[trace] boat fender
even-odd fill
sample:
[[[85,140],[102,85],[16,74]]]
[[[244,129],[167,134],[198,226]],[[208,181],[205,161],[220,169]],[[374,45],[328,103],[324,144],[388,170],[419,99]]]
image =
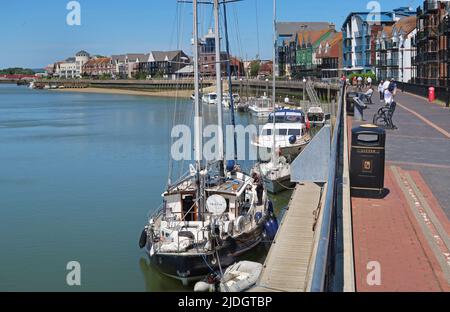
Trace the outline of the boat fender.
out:
[[[264,225],[264,230],[268,239],[271,240],[273,240],[274,239],[278,228],[278,224],[274,222],[273,223],[273,218],[269,218]]]
[[[215,288],[216,287],[212,284],[207,283],[202,281],[198,282],[197,282],[194,287],[194,292],[214,292]]]
[[[245,221],[243,216],[239,216],[236,220],[235,225],[235,230],[237,233],[241,233],[244,229],[244,223]]]
[[[261,220],[262,216],[262,213],[259,211],[255,213],[255,222],[257,223]]]
[[[223,233],[225,233],[229,235],[232,235],[233,229],[233,222],[231,221],[225,221],[223,225]]]
[[[270,221],[270,222],[275,230],[276,231],[278,230],[279,226],[277,218],[274,216],[272,216],[269,221]]]
[[[142,232],[139,240],[139,247],[142,248],[146,245],[147,241],[147,227],[145,227]]]
[[[289,137],[289,143],[291,144],[295,144],[295,143],[297,139],[295,135],[293,135]]]

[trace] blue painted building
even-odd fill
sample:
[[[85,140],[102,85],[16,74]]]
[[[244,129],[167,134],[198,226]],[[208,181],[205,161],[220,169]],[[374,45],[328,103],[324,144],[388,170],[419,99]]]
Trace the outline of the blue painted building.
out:
[[[417,13],[411,9],[406,7],[402,7],[389,12],[381,12],[377,14],[369,12],[353,12],[348,15],[342,27],[343,37],[343,63],[344,71],[348,73],[355,72],[367,72],[371,71],[375,72],[376,58],[376,38],[378,33],[385,26],[392,25],[400,19],[407,16],[415,15]]]

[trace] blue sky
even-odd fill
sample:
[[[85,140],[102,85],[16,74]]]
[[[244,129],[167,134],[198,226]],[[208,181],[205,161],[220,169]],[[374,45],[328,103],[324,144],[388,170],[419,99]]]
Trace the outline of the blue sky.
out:
[[[192,29],[192,10],[190,4],[177,4],[177,0],[79,0],[81,7],[81,26],[67,26],[66,17],[69,12],[65,7],[70,0],[2,0],[0,6],[0,68],[13,66],[38,68],[73,55],[77,51],[83,49],[93,54],[109,55],[123,53],[146,53],[152,50],[166,50],[180,47],[190,54],[190,40]],[[232,53],[244,58],[253,58],[259,53],[262,58],[271,58],[272,18],[272,0],[246,0],[229,5],[228,12]],[[348,13],[352,11],[366,11],[367,0],[278,0],[278,21],[325,21],[334,22],[339,29]],[[423,2],[419,0],[379,0],[382,10],[389,10],[401,6],[410,6],[415,8]],[[204,32],[212,24],[211,6],[203,6],[200,10],[200,22]]]

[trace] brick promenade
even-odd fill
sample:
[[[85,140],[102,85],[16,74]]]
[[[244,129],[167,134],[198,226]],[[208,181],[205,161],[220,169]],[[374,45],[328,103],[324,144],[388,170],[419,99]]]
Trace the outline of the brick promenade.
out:
[[[399,130],[387,130],[385,186],[390,192],[383,200],[373,199],[352,198],[352,211],[356,285],[357,291],[450,291],[450,110],[435,104],[430,104],[424,99],[400,91],[396,97],[398,105],[393,120]],[[372,260],[380,264],[380,285],[370,285],[367,281],[367,276],[372,277],[373,266],[368,265]],[[372,117],[381,104],[374,93],[373,102],[365,112],[366,123],[371,123]],[[350,126],[362,123],[353,121],[348,117]]]

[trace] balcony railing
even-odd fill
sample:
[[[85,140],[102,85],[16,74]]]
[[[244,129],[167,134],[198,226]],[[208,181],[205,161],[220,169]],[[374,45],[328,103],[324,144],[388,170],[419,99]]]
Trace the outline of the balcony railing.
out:
[[[354,32],[354,37],[357,38],[362,38],[362,33],[360,32]]]
[[[355,52],[358,53],[362,52],[363,50],[363,46],[359,45],[361,46],[356,46],[355,48]]]
[[[363,67],[365,66],[365,62],[363,60],[359,59],[357,59],[355,63],[355,66],[359,67]]]
[[[427,51],[425,55],[426,61],[427,61],[431,62],[439,60],[438,59],[438,52],[436,51],[428,51],[428,53]]]

